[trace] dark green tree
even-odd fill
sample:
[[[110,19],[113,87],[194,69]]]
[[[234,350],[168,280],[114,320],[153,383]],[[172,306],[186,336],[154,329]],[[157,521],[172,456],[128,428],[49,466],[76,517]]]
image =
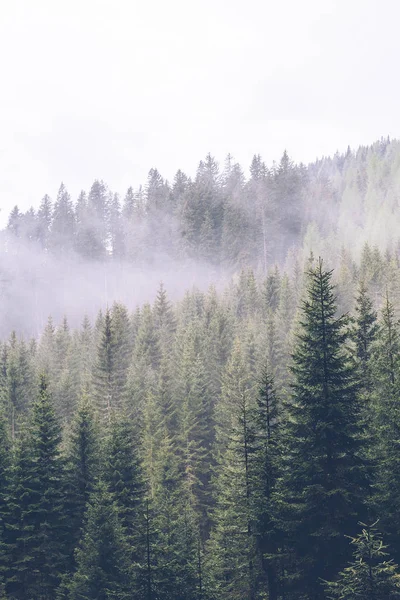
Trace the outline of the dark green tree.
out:
[[[373,303],[369,297],[367,289],[362,281],[359,286],[355,309],[356,313],[351,333],[351,336],[355,346],[355,353],[359,374],[361,389],[367,394],[371,394],[373,386],[373,381],[372,362],[374,347],[378,331],[377,314],[373,307]]]
[[[48,392],[45,377],[41,376],[39,399],[34,404],[29,429],[21,436],[12,481],[11,501],[12,519],[12,529],[10,533],[10,567],[7,579],[7,592],[12,598],[24,600],[31,598],[42,600],[54,600],[55,591],[66,563],[66,517],[63,492],[64,480],[64,462],[60,453],[61,433]]]
[[[399,455],[400,441],[400,408],[399,404],[400,390],[400,338],[399,323],[395,316],[394,307],[386,294],[376,342],[374,368],[376,399],[374,404],[375,412],[376,444],[374,449],[377,455],[378,464],[374,500],[377,513],[381,515],[381,525],[397,561],[400,556],[400,507],[399,500],[400,478],[400,459]]]
[[[1,594],[5,576],[10,566],[9,561],[9,548],[7,548],[8,532],[7,530],[10,523],[10,513],[9,500],[11,480],[11,474],[10,470],[11,464],[11,443],[8,424],[3,407],[0,403],[0,598],[2,598]]]
[[[348,556],[348,549],[344,537],[346,532],[353,532],[356,521],[365,514],[364,501],[369,480],[367,468],[363,457],[359,421],[360,410],[357,398],[356,376],[346,349],[347,321],[346,316],[336,317],[336,302],[331,281],[332,273],[323,268],[322,259],[318,260],[317,266],[309,271],[308,294],[302,305],[302,312],[292,368],[294,378],[292,397],[287,407],[285,438],[286,455],[281,496],[281,509],[288,535],[289,545],[294,553],[296,568],[290,570],[298,597],[316,600],[325,596],[319,580],[332,578],[343,567]]]
[[[265,366],[260,377],[256,406],[254,410],[254,441],[253,450],[254,456],[251,475],[254,511],[254,524],[257,548],[260,556],[261,572],[261,585],[267,587],[269,600],[277,600],[279,591],[279,584],[280,568],[279,553],[282,549],[279,529],[275,521],[274,493],[280,472],[280,465],[282,449],[280,442],[280,409],[273,379]]]
[[[212,516],[214,526],[209,540],[207,568],[209,584],[213,594],[220,599],[254,600],[256,596],[256,576],[258,569],[256,561],[256,552],[253,510],[254,491],[252,478],[255,440],[254,419],[251,384],[238,340],[224,374],[223,392],[221,403],[217,413],[218,427],[218,450],[216,472],[216,479],[214,484],[215,506]]]
[[[400,569],[392,560],[387,559],[388,554],[380,533],[377,529],[375,524],[368,526],[361,523],[363,528],[361,534],[351,539],[351,543],[354,548],[354,561],[340,573],[338,577],[334,582],[326,582],[326,589],[327,597],[331,600],[394,600],[400,598]]]
[[[132,569],[129,558],[129,546],[118,518],[118,507],[111,494],[104,483],[99,483],[92,495],[88,507],[84,532],[80,545],[76,552],[76,560],[77,568],[70,585],[69,596],[70,600],[131,600],[135,598],[132,585]]]
[[[144,506],[146,491],[141,462],[139,440],[135,434],[133,425],[124,411],[117,413],[114,409],[111,416],[105,448],[105,460],[104,475],[105,481],[117,504],[119,519],[130,546],[130,556],[134,569],[136,581],[138,585],[145,560],[145,510]]]
[[[124,404],[128,365],[129,365],[131,349],[130,326],[129,321],[125,307],[115,304],[112,310],[107,309],[103,323],[100,328],[97,349],[97,356],[93,371],[93,390],[96,406],[105,417],[110,418],[112,408],[121,408]]]
[[[74,565],[73,554],[82,534],[85,513],[90,496],[94,489],[100,475],[101,457],[101,450],[99,442],[99,429],[91,402],[87,396],[83,395],[71,425],[70,435],[67,444],[66,494],[66,509],[68,513],[68,524],[69,538],[68,549],[70,562],[68,567],[71,571]]]

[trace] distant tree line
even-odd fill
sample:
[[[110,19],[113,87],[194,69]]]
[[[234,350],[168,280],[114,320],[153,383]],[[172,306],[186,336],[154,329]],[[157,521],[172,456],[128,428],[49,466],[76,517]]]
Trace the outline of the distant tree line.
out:
[[[307,166],[294,164],[285,151],[280,161],[268,168],[259,155],[253,157],[247,179],[241,166],[228,154],[222,170],[210,154],[200,162],[193,180],[179,169],[172,182],[167,182],[155,168],[150,170],[146,184],[138,189],[129,188],[123,197],[110,191],[103,181],[95,180],[88,193],[82,191],[74,203],[65,185],[61,184],[54,202],[45,194],[38,209],[31,208],[23,214],[16,205],[9,216],[7,231],[13,238],[33,244],[35,248],[62,257],[73,255],[89,261],[126,261],[133,264],[146,265],[168,259],[182,261],[195,258],[211,265],[233,271],[249,266],[265,274],[274,263],[283,264],[288,255],[304,247],[328,255],[342,247],[360,251],[364,241],[382,250],[396,248],[399,240],[400,143],[387,139],[359,149],[319,160]]]

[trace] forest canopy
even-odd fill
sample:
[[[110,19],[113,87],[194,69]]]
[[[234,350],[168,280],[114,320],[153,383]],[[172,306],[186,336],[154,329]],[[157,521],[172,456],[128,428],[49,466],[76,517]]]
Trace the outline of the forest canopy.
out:
[[[400,326],[400,268],[397,232],[399,143],[387,140],[306,166],[293,164],[286,153],[270,170],[255,156],[247,180],[239,166],[228,160],[222,172],[210,155],[201,163],[193,181],[179,172],[171,186],[153,169],[145,189],[129,190],[122,202],[99,180],[74,203],[63,184],[54,203],[46,196],[37,210],[12,212],[2,238],[2,315],[0,349],[0,599],[20,600],[393,600],[400,597],[400,475],[399,462]],[[162,275],[163,256],[181,284],[170,296],[168,284],[156,283],[152,298],[124,297],[116,281],[127,284],[152,271]],[[62,304],[57,294],[55,272],[71,286]],[[88,298],[80,283],[92,275],[100,284]],[[21,286],[27,272],[33,277]]]

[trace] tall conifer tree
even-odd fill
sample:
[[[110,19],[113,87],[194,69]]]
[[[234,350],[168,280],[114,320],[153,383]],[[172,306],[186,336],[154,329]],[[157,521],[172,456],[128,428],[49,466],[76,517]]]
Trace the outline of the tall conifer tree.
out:
[[[39,600],[54,600],[55,591],[66,563],[66,531],[64,498],[63,494],[64,464],[60,453],[61,433],[48,392],[45,377],[41,377],[39,398],[34,405],[29,430],[20,438],[12,489],[13,528],[11,542],[11,563],[7,586],[8,592],[12,598],[18,599],[35,598]]]
[[[343,567],[348,556],[348,550],[344,535],[353,531],[357,520],[366,512],[363,504],[368,478],[362,455],[359,426],[360,409],[357,401],[355,373],[345,347],[347,336],[347,317],[336,317],[336,302],[331,281],[332,273],[324,270],[321,258],[315,268],[309,271],[308,295],[303,304],[292,369],[294,378],[292,398],[287,407],[285,446],[287,451],[282,493],[283,517],[286,521],[290,546],[294,552],[297,568],[293,575],[300,598],[319,599],[325,596],[319,580],[332,578],[338,570]]]

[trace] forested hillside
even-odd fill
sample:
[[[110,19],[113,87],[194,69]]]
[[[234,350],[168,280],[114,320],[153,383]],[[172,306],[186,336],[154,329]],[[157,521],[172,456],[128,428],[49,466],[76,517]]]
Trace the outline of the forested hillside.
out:
[[[104,309],[115,300],[126,303],[131,310],[138,304],[154,299],[158,283],[163,280],[174,300],[181,298],[184,290],[194,284],[204,290],[213,282],[228,281],[231,275],[247,267],[253,268],[257,277],[264,277],[276,265],[291,274],[297,261],[301,268],[311,250],[337,268],[345,251],[358,263],[365,243],[383,252],[396,250],[399,238],[400,145],[397,141],[381,140],[371,146],[325,158],[307,166],[293,163],[286,152],[276,164],[266,166],[260,156],[253,157],[248,174],[229,156],[221,167],[209,154],[199,165],[193,179],[178,170],[172,182],[165,181],[156,169],[151,169],[143,187],[128,190],[119,195],[109,190],[103,181],[95,181],[87,193],[82,191],[78,198],[72,199],[63,183],[53,201],[46,194],[39,205],[23,213],[16,206],[9,216],[7,228],[0,234],[0,302],[1,314],[0,335],[8,335],[13,328],[24,334],[39,336],[50,313],[58,321],[67,313],[72,324],[77,325],[86,311],[93,319],[100,307]]]
[[[39,209],[23,214],[14,208],[2,238],[1,268],[0,413],[0,600],[393,600],[400,597],[400,289],[399,226],[400,143],[384,141],[307,166],[292,164],[287,154],[269,169],[255,156],[248,179],[229,159],[221,174],[211,156],[201,163],[193,182],[180,172],[170,186],[154,169],[144,190],[128,190],[123,203],[99,181],[74,204],[63,185],[54,204],[45,196]],[[155,282],[168,262],[174,288]],[[138,291],[147,274],[151,284],[147,302]]]
[[[1,597],[11,600],[52,599],[212,600],[391,599],[400,596],[400,569],[388,557],[400,562],[400,522],[399,427],[400,337],[398,285],[399,271],[396,258],[365,250],[360,269],[345,264],[350,270],[340,288],[340,309],[351,307],[351,316],[339,316],[331,274],[320,260],[308,259],[304,278],[300,269],[291,277],[275,269],[258,282],[251,269],[243,270],[238,279],[222,292],[189,290],[181,301],[171,304],[162,285],[155,300],[130,313],[124,305],[117,303],[99,314],[94,324],[85,316],[79,329],[70,330],[67,319],[55,326],[50,318],[39,339],[23,339],[14,334],[2,343],[0,369],[1,410],[0,439]]]

